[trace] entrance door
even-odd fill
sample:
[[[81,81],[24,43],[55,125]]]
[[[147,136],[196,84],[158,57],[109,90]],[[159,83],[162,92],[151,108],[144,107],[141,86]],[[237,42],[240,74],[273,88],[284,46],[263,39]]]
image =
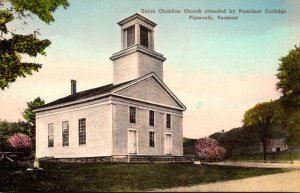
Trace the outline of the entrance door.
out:
[[[129,130],[128,139],[128,153],[131,154],[136,154],[137,152],[137,146],[136,131],[134,130]]]
[[[172,141],[171,134],[166,134],[166,142],[165,151],[167,155],[171,155],[172,153]]]

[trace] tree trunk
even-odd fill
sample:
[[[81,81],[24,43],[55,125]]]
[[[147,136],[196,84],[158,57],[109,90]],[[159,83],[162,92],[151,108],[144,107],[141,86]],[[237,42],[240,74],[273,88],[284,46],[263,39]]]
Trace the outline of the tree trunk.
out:
[[[263,147],[264,161],[266,164],[267,148],[267,144],[269,136],[269,131],[271,127],[271,122],[272,116],[266,116],[265,119],[265,123],[264,127],[262,141],[263,139]]]
[[[263,151],[264,163],[266,163],[267,147],[267,141],[265,138],[263,141]]]

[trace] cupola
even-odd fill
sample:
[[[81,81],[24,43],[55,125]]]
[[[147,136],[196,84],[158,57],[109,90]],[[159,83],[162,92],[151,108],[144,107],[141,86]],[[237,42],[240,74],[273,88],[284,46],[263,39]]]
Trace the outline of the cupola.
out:
[[[135,14],[117,23],[121,28],[121,40],[122,50],[112,55],[110,58],[113,62],[113,84],[117,84],[131,80],[142,76],[149,73],[153,72],[163,81],[163,62],[167,59],[163,57],[163,55],[158,53],[154,51],[154,28],[156,24],[148,19],[138,14]]]

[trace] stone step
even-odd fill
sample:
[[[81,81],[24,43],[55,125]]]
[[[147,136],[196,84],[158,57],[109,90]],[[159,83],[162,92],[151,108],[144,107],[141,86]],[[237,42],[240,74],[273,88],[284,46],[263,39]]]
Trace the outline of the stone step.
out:
[[[129,162],[132,163],[161,163],[178,162],[186,162],[190,163],[194,162],[194,161],[193,157],[177,156],[144,156],[132,155],[134,156],[129,156]]]

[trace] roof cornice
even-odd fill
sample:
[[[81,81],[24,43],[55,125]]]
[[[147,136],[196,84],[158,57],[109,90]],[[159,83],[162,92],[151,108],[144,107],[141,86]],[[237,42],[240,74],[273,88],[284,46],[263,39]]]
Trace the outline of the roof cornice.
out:
[[[138,102],[142,102],[142,103],[154,105],[163,107],[173,109],[182,111],[186,110],[185,108],[172,106],[167,105],[163,104],[150,101],[142,100],[143,99],[134,98],[118,94],[114,93],[113,93],[110,95],[117,97],[126,99],[131,100],[137,101]]]
[[[154,27],[157,25],[157,24],[143,16],[137,13],[124,19],[117,23],[117,24],[121,26],[125,23],[127,23],[131,21],[132,20],[136,19],[136,18],[140,19],[145,22]]]
[[[165,61],[166,59],[162,54],[158,53],[153,50],[149,49],[144,46],[140,45],[135,45],[120,51],[114,54],[110,57],[110,60],[115,60],[119,58],[130,54],[136,52],[140,52],[148,55],[158,59],[162,61]]]
[[[69,106],[82,103],[85,102],[98,99],[109,96],[111,94],[110,92],[108,93],[102,94],[91,97],[86,98],[64,103],[51,106],[38,108],[38,109],[33,110],[33,112],[40,112],[48,110],[50,110],[63,107]]]

